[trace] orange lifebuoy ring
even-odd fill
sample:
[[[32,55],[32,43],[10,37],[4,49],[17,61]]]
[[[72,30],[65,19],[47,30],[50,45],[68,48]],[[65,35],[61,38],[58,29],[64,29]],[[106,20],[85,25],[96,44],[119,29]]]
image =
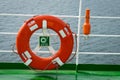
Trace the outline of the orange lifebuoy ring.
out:
[[[43,15],[41,16],[37,15],[39,16],[34,16],[34,17],[26,21],[25,22],[22,26],[18,32],[16,40],[16,45],[17,51],[23,62],[27,65],[34,69],[44,70],[46,66],[48,66],[47,69],[52,69],[56,68],[56,64],[54,63],[56,63],[61,66],[62,65],[65,63],[71,54],[73,49],[73,44],[74,44],[72,32],[70,29],[69,25],[64,22],[60,19],[59,18],[48,15]],[[32,51],[30,47],[29,40],[30,42],[30,38],[34,32],[40,29],[42,29],[42,21],[45,20],[47,21],[47,28],[54,30],[59,36],[60,38],[60,47],[58,51],[53,55],[49,57],[45,58],[39,56],[35,54],[36,53]],[[50,64],[49,66],[47,65]]]

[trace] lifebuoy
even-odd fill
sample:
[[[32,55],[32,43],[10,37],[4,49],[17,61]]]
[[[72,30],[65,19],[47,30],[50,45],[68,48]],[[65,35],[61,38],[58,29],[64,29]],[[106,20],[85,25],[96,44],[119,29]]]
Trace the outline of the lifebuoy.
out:
[[[18,32],[16,39],[16,45],[17,51],[23,62],[30,67],[34,69],[43,70],[44,70],[47,65],[47,69],[52,69],[56,68],[56,64],[54,63],[56,63],[61,66],[65,63],[71,54],[73,49],[73,46],[74,42],[72,32],[69,25],[68,24],[64,22],[60,19],[56,17],[48,15],[37,15],[39,16],[35,16],[30,19],[26,21],[25,22],[22,26]],[[47,28],[50,29],[54,30],[59,36],[60,38],[60,47],[58,51],[53,55],[49,57],[44,58],[44,57],[37,56],[35,52],[31,50],[29,42],[30,40],[31,35],[36,31],[40,29],[42,29],[43,23],[45,20],[47,23]],[[49,67],[48,65],[49,63]]]

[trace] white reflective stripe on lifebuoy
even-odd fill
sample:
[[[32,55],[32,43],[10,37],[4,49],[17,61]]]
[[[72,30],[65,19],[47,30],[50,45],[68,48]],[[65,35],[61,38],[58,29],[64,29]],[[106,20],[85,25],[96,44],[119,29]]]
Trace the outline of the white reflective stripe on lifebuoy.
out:
[[[64,37],[65,39],[66,35],[65,32],[62,30],[59,31],[59,32],[63,39]]]
[[[32,61],[32,59],[28,59],[24,64],[28,66]]]
[[[56,63],[61,66],[64,64],[60,59],[58,56],[57,58],[56,58],[53,60],[52,61],[54,65]]]
[[[43,35],[46,35],[44,36],[48,35],[47,30],[47,22],[48,21],[44,20],[43,19],[42,24]]]
[[[30,27],[35,24],[35,21],[33,20],[29,22],[28,25]]]
[[[31,57],[30,53],[28,51],[24,51],[26,52],[22,53],[23,58],[26,60],[26,59],[30,59]]]
[[[27,51],[23,53],[25,54],[25,55],[28,59],[32,57],[31,56],[29,52]]]
[[[30,27],[31,32],[32,31],[38,28],[37,24],[35,24],[35,25]]]
[[[44,20],[42,22],[42,28],[45,29],[47,28],[47,22],[48,21]]]

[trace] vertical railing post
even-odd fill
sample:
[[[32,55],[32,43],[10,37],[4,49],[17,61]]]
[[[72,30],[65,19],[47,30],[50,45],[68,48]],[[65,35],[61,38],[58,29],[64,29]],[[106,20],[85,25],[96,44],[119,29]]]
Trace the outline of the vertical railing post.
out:
[[[79,63],[79,53],[78,55],[79,51],[79,47],[80,35],[80,29],[81,21],[81,17],[82,5],[82,0],[80,0],[79,3],[79,14],[78,23],[78,27],[77,40],[77,48],[76,61],[76,71],[79,69],[77,68]]]

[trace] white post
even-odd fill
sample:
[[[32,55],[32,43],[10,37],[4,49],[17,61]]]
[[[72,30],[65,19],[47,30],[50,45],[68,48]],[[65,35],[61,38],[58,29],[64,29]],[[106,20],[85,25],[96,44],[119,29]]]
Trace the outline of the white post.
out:
[[[82,5],[82,0],[80,0],[79,3],[79,14],[78,23],[78,27],[77,40],[77,48],[76,61],[76,66],[78,66],[79,60],[79,53],[78,55],[79,50],[79,46],[80,34],[80,29],[81,21],[81,17]]]

